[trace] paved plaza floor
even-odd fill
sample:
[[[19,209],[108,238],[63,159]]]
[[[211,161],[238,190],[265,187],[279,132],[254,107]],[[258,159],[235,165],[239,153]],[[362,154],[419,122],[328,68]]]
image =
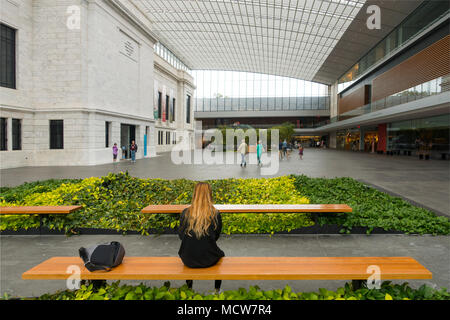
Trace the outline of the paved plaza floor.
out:
[[[311,177],[351,177],[391,193],[402,197],[432,210],[439,214],[450,215],[450,162],[446,160],[420,160],[416,157],[410,156],[392,156],[325,149],[307,148],[302,161],[295,152],[289,159],[279,161],[279,170],[274,176],[293,174],[304,174]],[[183,178],[197,180],[229,178],[252,178],[271,177],[261,175],[261,170],[258,166],[249,164],[246,168],[241,168],[239,164],[205,165],[198,165],[190,164],[176,165],[171,161],[170,152],[153,158],[139,160],[135,163],[124,161],[113,164],[90,166],[42,167],[29,167],[0,170],[0,186],[12,186],[21,184],[27,181],[34,181],[55,178],[81,178],[106,175],[110,172],[128,171],[132,176],[144,178],[161,178],[170,179]]]
[[[449,236],[377,235],[275,235],[271,237],[267,235],[222,235],[217,242],[227,256],[323,256],[410,256],[416,259],[433,273],[433,279],[408,281],[412,287],[417,288],[423,284],[449,288],[450,248]],[[55,256],[77,256],[79,247],[116,240],[124,244],[127,256],[176,256],[181,242],[176,235],[146,236],[129,235],[125,236],[99,235],[68,236],[0,236],[1,249],[0,294],[8,293],[13,296],[30,297],[65,289],[65,280],[21,280],[21,274],[42,261]],[[261,289],[268,290],[282,288],[288,283],[295,292],[316,291],[320,288],[334,290],[344,285],[346,281],[274,281],[244,281],[223,281],[222,290],[236,290],[241,287],[248,289],[252,285],[258,285]],[[194,290],[205,292],[213,290],[214,281],[194,281]],[[152,286],[162,286],[164,281],[129,281],[124,283],[138,284],[142,282]],[[170,281],[173,287],[183,286],[184,281]]]
[[[443,160],[420,160],[414,157],[370,154],[318,149],[306,149],[303,161],[295,154],[281,162],[276,176],[291,174],[303,174],[313,177],[351,177],[431,209],[440,214],[450,215],[449,195],[450,191],[450,162]],[[410,256],[416,259],[433,273],[433,279],[409,281],[415,287],[425,284],[450,288],[450,236],[379,235],[273,235],[222,235],[218,243],[228,256]],[[65,282],[56,280],[46,281],[21,280],[21,273],[52,256],[77,256],[79,247],[115,240],[123,242],[128,256],[176,256],[180,244],[177,235],[147,236],[136,236],[86,235],[69,237],[68,236],[0,236],[0,294],[7,293],[14,296],[34,296],[65,288]],[[26,181],[34,181],[55,178],[81,178],[106,175],[110,172],[128,171],[130,175],[145,178],[162,178],[171,179],[182,178],[199,180],[227,178],[263,178],[260,168],[249,164],[245,169],[237,165],[176,165],[171,161],[170,154],[164,154],[154,158],[139,160],[133,164],[128,161],[106,165],[75,167],[33,167],[0,170],[1,186],[12,186],[21,184]],[[257,285],[266,290],[284,287],[287,283],[296,291],[315,291],[319,288],[335,289],[344,285],[345,281],[224,281],[223,289],[228,290]],[[205,292],[213,289],[213,281],[195,281],[194,290]],[[161,286],[164,281],[146,281],[150,285]],[[173,286],[182,286],[184,281],[172,281]]]

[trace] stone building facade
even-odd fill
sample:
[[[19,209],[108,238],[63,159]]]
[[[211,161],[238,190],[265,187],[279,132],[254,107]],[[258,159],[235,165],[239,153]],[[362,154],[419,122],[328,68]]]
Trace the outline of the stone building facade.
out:
[[[170,143],[158,144],[158,130],[183,133],[192,130],[194,124],[186,124],[186,96],[194,94],[193,78],[184,70],[178,70],[155,53],[154,46],[159,40],[152,34],[149,21],[128,2],[124,6],[121,2],[100,0],[1,0],[1,28],[15,37],[14,85],[0,85],[0,108],[2,149],[0,153],[0,168],[32,166],[79,165],[94,165],[112,162],[112,147],[114,143],[128,150],[132,138],[139,145],[137,159],[155,156],[157,152],[170,151],[175,141],[172,134]],[[167,87],[170,101],[175,98],[175,121],[169,123],[155,118],[155,84]]]

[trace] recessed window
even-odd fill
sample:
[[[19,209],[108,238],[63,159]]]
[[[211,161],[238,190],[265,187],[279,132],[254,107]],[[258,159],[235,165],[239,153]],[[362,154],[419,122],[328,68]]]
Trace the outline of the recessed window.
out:
[[[21,150],[22,148],[22,123],[21,119],[12,119],[12,150]]]
[[[63,120],[50,120],[50,149],[63,149],[64,147],[64,129]]]
[[[175,111],[176,99],[174,98],[172,99],[171,118],[171,122],[175,121]]]
[[[158,92],[158,119],[161,119],[162,117],[162,93],[160,92]]]
[[[5,25],[0,23],[0,82],[0,86],[13,89],[16,89],[16,30]]]
[[[158,131],[158,145],[163,145],[163,136],[164,132],[162,131]]]
[[[7,149],[7,118],[2,118],[4,117],[0,118],[0,151],[6,151]]]
[[[166,133],[166,145],[170,145],[170,133],[168,130]]]
[[[110,143],[111,129],[111,122],[106,121],[105,124],[105,147],[108,148],[110,147]]]
[[[191,113],[191,96],[187,95],[186,108],[186,123],[190,123],[191,121],[190,117]]]

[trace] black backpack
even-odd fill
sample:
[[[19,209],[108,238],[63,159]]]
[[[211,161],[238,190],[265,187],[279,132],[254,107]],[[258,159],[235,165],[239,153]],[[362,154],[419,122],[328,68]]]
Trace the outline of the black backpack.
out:
[[[109,271],[113,268],[121,264],[125,254],[125,250],[122,244],[113,240],[112,242],[103,244],[95,245],[87,248],[81,247],[79,250],[79,254],[83,261],[85,266],[89,271],[104,270]]]

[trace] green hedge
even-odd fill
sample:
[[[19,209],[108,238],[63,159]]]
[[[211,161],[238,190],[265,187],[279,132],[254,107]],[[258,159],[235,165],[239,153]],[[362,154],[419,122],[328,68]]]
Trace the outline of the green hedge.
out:
[[[148,234],[148,230],[162,231],[166,228],[176,228],[178,223],[177,214],[144,215],[140,213],[141,209],[150,204],[189,204],[196,181],[183,179],[173,180],[133,178],[126,173],[118,173],[99,178],[91,178],[80,180],[51,180],[26,184],[13,188],[1,188],[0,206],[15,205],[81,205],[83,209],[67,216],[51,216],[43,218],[43,226],[50,229],[63,230],[69,234],[78,228],[91,228],[112,229],[120,231],[137,231],[143,234]],[[343,227],[341,232],[350,232],[353,227],[368,227],[368,234],[375,227],[409,233],[443,235],[450,235],[450,220],[446,217],[438,217],[430,211],[416,207],[399,198],[393,197],[369,187],[351,178],[326,179],[292,175],[267,179],[237,179],[209,180],[213,190],[214,202],[220,204],[246,204],[345,203],[353,208],[353,213],[337,214],[314,214],[319,224],[336,224]],[[311,214],[223,214],[223,232],[228,234],[239,233],[271,233],[290,230],[314,225]],[[15,230],[39,227],[39,216],[3,216],[0,221],[0,230]]]
[[[160,214],[152,215],[140,213],[141,209],[150,204],[187,204],[191,203],[193,188],[197,182],[183,179],[173,180],[133,178],[126,173],[119,173],[100,178],[92,178],[70,181],[58,184],[54,181],[25,185],[7,190],[0,198],[0,205],[81,205],[83,209],[66,216],[52,216],[43,218],[43,225],[49,229],[65,230],[68,234],[77,228],[101,228],[122,231],[137,231],[147,235],[149,229],[161,231],[165,228],[176,228],[179,221],[177,214]],[[214,202],[228,204],[300,203],[309,203],[309,200],[298,193],[294,185],[294,179],[288,176],[268,179],[232,179],[207,181],[212,185]],[[310,214],[223,214],[223,232],[228,234],[235,233],[271,233],[314,225]],[[0,223],[0,230],[12,230],[25,229],[39,226],[39,218],[35,216],[11,216],[2,216]]]
[[[257,286],[252,286],[247,290],[243,288],[236,290],[225,291],[221,293],[210,293],[204,294],[188,289],[186,285],[179,288],[170,288],[170,282],[166,282],[163,287],[148,287],[143,284],[137,286],[125,285],[120,285],[119,281],[94,290],[92,285],[88,286],[82,285],[80,289],[72,291],[70,290],[61,291],[51,294],[45,294],[34,299],[39,300],[450,300],[450,293],[446,288],[436,289],[423,285],[418,289],[414,289],[409,287],[408,283],[396,284],[387,281],[382,283],[380,289],[372,289],[362,288],[354,291],[348,282],[345,286],[333,291],[321,288],[318,292],[293,292],[291,288],[287,285],[284,289],[280,289],[263,291]],[[8,299],[11,297],[5,296],[4,299]]]
[[[367,186],[351,178],[337,178],[333,179],[317,178],[312,178],[302,175],[300,176],[292,176],[295,180],[295,184],[299,192],[309,198],[311,203],[323,204],[330,203],[338,203],[347,204],[352,207],[353,211],[351,214],[323,215],[317,219],[317,223],[322,224],[337,224],[344,228],[340,231],[349,233],[353,227],[367,227],[369,232],[376,227],[382,228],[385,230],[392,230],[401,231],[405,233],[444,235],[450,234],[450,222],[449,218],[441,216],[436,216],[432,211],[417,207],[398,197],[394,197]]]

